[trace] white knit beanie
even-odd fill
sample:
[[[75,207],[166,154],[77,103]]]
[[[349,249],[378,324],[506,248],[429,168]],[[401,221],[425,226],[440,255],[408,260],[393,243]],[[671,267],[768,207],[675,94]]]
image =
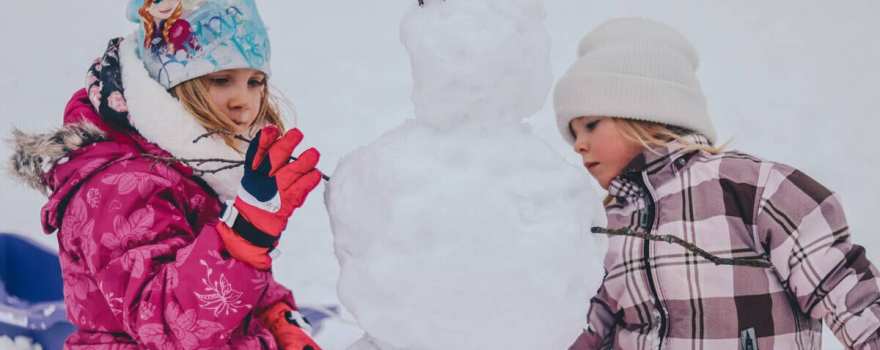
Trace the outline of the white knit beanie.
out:
[[[693,130],[705,136],[714,144],[716,133],[708,113],[706,102],[696,75],[699,62],[697,52],[683,35],[671,27],[651,20],[639,18],[620,18],[605,22],[583,38],[578,49],[578,59],[555,86],[554,103],[558,126],[563,138],[573,145],[574,141],[569,128],[570,121],[581,116],[593,116],[614,117],[650,121]]]

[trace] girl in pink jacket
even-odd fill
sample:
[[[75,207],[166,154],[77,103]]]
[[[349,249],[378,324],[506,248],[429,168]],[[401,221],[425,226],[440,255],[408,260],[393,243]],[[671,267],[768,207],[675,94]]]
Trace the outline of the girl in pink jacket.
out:
[[[50,133],[30,136],[16,131],[15,173],[50,198],[41,211],[45,233],[57,233],[68,317],[78,329],[65,343],[68,349],[320,349],[311,338],[290,291],[273,279],[269,252],[276,246],[290,216],[322,178],[316,167],[320,154],[311,148],[292,160],[292,152],[303,136],[297,129],[284,133],[282,120],[267,88],[269,48],[268,37],[253,0],[204,0],[189,9],[172,0],[174,6],[143,9],[165,2],[132,0],[130,13],[171,11],[191,25],[195,45],[188,45],[189,55],[178,55],[176,49],[155,51],[153,46],[174,43],[145,40],[144,26],[128,37],[112,39],[106,52],[89,67],[85,88],[75,93],[65,111],[63,128]]]
[[[713,145],[717,138],[696,75],[697,53],[684,36],[668,26],[645,19],[631,18],[606,21],[581,41],[577,60],[556,85],[554,103],[560,132],[582,158],[584,167],[610,195],[605,201],[608,228],[593,228],[594,232],[611,235],[604,263],[605,275],[601,287],[590,301],[586,328],[570,349],[820,349],[823,319],[847,349],[880,349],[880,273],[867,259],[863,248],[852,243],[842,207],[834,193],[793,167],[737,152],[725,152]]]

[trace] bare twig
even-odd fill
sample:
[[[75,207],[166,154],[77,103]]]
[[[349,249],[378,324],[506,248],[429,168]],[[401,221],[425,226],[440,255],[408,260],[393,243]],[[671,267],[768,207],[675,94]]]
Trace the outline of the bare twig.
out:
[[[201,135],[194,140],[193,143],[197,143],[203,139],[218,134],[230,136],[249,144],[252,140],[244,137],[238,134],[235,134],[225,130],[208,130],[208,133]],[[180,161],[189,164],[187,161],[194,162],[199,162],[198,165],[204,164],[206,162],[219,162],[236,163],[240,166],[244,162],[218,159],[196,160],[187,160],[177,159]],[[204,171],[204,173],[214,173],[233,168],[236,166],[225,166],[217,169]],[[318,170],[321,174],[323,180],[330,182],[330,177]],[[290,160],[294,161],[299,158],[291,156]],[[198,171],[203,171],[194,167],[192,167]]]
[[[193,169],[195,175],[200,176],[207,174],[213,174],[245,165],[243,161],[216,158],[198,159],[190,159],[170,157],[162,157],[149,154],[143,154],[144,157],[164,162],[164,163],[169,164],[177,162],[183,163]],[[213,169],[204,169],[199,167],[210,163],[215,163],[226,164]],[[323,180],[330,181],[330,177],[319,171],[321,174]],[[292,160],[296,160],[296,157],[291,157]]]
[[[243,164],[243,161],[232,160],[216,158],[198,159],[189,159],[170,157],[161,157],[149,154],[143,154],[147,158],[158,160],[165,162],[181,162],[187,164],[193,163],[199,165],[215,162],[220,163],[239,164]]]
[[[163,162],[167,164],[178,162],[183,163],[192,168],[195,175],[200,176],[207,174],[212,174],[242,166],[245,162],[241,161],[216,158],[198,159],[189,159],[170,157],[162,157],[149,154],[143,154],[144,157]],[[226,164],[213,169],[204,169],[200,167],[210,163],[215,163]]]
[[[185,159],[170,159],[182,162],[190,166],[199,174],[205,174],[216,173],[225,170],[234,168],[238,166],[242,166],[244,162],[221,159],[193,159],[189,160]],[[220,134],[233,137],[243,142],[250,143],[252,140],[225,130],[207,130],[209,131],[193,140],[193,143],[197,143],[203,139],[212,136],[216,134]],[[189,163],[194,163],[197,165],[201,165],[209,162],[213,162],[230,163],[230,165],[224,166],[216,169],[206,170],[198,169]],[[322,179],[329,182],[331,178],[319,170],[318,170],[321,174]],[[294,161],[299,158],[291,156],[290,160]]]
[[[216,134],[220,134],[233,137],[244,142],[249,143],[252,141],[238,134],[236,134],[223,130],[208,130],[208,133],[203,134],[196,138],[192,143],[198,143],[202,139],[212,136]]]
[[[633,231],[627,228],[621,229],[609,229],[602,227],[592,227],[591,232],[598,234],[603,234],[611,236],[628,236],[651,241],[659,241],[678,245],[718,265],[736,265],[767,268],[773,267],[769,260],[769,257],[765,254],[761,256],[742,258],[724,258],[716,256],[679,237],[670,235],[650,235],[645,233]]]
[[[194,172],[199,176],[207,174],[212,174],[221,172],[225,170],[231,169],[242,166],[242,164],[231,164],[229,165],[224,166],[214,169],[210,169],[206,170],[202,169],[195,169],[194,167]]]

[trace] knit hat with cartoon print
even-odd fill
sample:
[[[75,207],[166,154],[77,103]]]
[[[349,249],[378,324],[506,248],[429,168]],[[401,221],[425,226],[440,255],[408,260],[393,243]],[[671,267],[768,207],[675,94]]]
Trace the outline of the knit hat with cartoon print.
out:
[[[699,63],[698,54],[689,41],[680,33],[671,27],[651,20],[639,18],[619,18],[603,23],[583,38],[578,49],[578,59],[557,83],[554,95],[554,103],[558,126],[563,138],[573,145],[574,139],[569,128],[570,121],[581,116],[615,117],[655,122],[692,130],[705,136],[714,143],[717,136],[696,73]]]
[[[152,78],[168,89],[188,80],[226,69],[248,68],[270,73],[270,47],[267,32],[253,0],[130,0],[128,7],[128,19],[140,25],[138,36],[140,43],[137,53]]]

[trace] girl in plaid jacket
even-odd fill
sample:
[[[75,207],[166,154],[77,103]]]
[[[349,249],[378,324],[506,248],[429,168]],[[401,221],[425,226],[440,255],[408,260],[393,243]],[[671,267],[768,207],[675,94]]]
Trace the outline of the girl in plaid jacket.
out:
[[[736,152],[726,152],[713,146],[716,136],[696,75],[698,57],[688,40],[669,26],[643,19],[631,18],[608,21],[582,39],[577,60],[556,86],[555,105],[560,132],[583,158],[585,168],[610,195],[605,203],[610,239],[604,263],[605,277],[596,295],[590,301],[587,326],[570,349],[820,349],[823,319],[846,348],[880,349],[880,282],[877,269],[867,260],[863,247],[853,244],[838,196],[795,168]]]

